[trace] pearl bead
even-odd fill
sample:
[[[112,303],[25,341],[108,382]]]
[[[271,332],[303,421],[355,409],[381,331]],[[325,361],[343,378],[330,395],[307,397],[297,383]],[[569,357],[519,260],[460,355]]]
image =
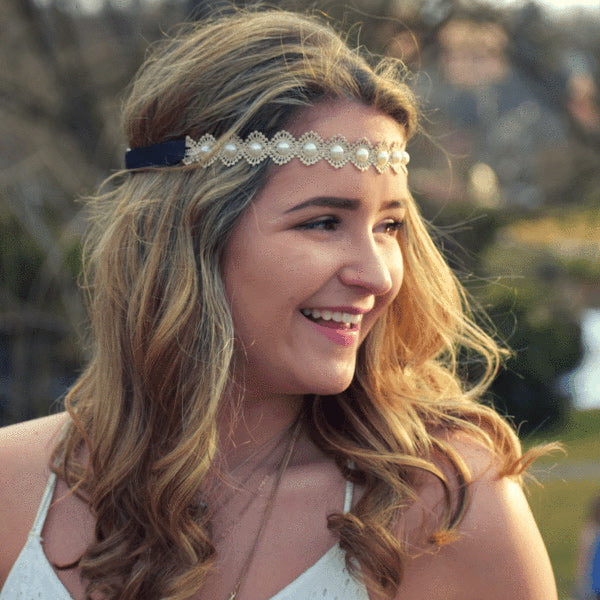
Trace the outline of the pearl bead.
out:
[[[312,157],[316,156],[317,152],[317,145],[312,142],[307,142],[303,147],[304,152],[308,157]]]
[[[389,152],[385,150],[380,150],[377,155],[377,162],[379,166],[383,166],[384,165],[388,162],[389,156]]]
[[[249,144],[248,149],[249,153],[255,157],[259,156],[263,149],[263,145],[258,142],[253,142]]]
[[[330,148],[330,154],[333,159],[337,161],[343,159],[344,155],[344,151],[343,147],[337,144]]]
[[[228,156],[233,157],[237,152],[237,147],[234,143],[229,143],[225,145],[224,150],[224,151]]]
[[[399,150],[394,150],[391,152],[390,159],[390,163],[394,165],[401,164],[402,160],[403,152]]]
[[[366,148],[362,147],[362,148],[357,149],[355,154],[358,161],[362,163],[366,163],[369,158],[369,150]]]

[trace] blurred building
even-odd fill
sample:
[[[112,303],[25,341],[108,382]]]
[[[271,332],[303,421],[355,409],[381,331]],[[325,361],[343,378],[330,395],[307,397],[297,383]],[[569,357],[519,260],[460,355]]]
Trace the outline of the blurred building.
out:
[[[543,86],[526,70],[521,48],[513,43],[504,25],[498,21],[474,19],[463,16],[448,20],[437,33],[438,51],[435,62],[425,66],[427,77],[422,79],[421,95],[427,96],[429,105],[438,107],[443,119],[435,124],[437,135],[445,129],[444,146],[452,156],[468,157],[464,175],[468,199],[486,205],[504,204],[530,210],[540,207],[545,201],[542,167],[553,156],[565,149],[567,134],[556,85]]]

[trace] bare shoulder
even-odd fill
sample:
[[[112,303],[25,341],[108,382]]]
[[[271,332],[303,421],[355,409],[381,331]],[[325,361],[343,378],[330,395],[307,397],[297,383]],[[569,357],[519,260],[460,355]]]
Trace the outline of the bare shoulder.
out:
[[[32,525],[50,473],[48,463],[61,430],[67,419],[67,415],[63,413],[0,428],[0,540],[0,586],[2,585],[27,538],[28,533]]]
[[[458,530],[458,539],[431,552],[423,553],[408,563],[398,600],[427,599],[495,600],[517,599],[522,600],[556,600],[557,594],[552,570],[547,552],[522,488],[518,482],[506,477],[498,477],[498,462],[491,452],[480,444],[463,435],[447,438],[472,473],[473,481],[470,485],[467,508]],[[439,493],[425,488],[424,493],[434,499]]]
[[[47,464],[62,429],[68,418],[66,413],[57,414],[0,428],[0,476],[5,482],[7,477],[18,475],[30,476],[34,474],[40,474],[42,470],[45,478],[49,472]]]

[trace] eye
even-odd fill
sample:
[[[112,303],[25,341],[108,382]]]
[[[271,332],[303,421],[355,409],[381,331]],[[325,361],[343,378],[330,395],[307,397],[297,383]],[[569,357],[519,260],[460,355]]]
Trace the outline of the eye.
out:
[[[403,227],[404,221],[393,219],[383,223],[383,231],[389,235],[393,235]]]
[[[301,224],[296,227],[299,229],[307,230],[326,231],[335,231],[340,223],[340,218],[333,216],[326,216]]]

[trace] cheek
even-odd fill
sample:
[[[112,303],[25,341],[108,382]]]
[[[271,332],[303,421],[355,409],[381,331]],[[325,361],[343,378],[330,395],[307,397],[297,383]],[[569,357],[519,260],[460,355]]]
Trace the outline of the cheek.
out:
[[[390,297],[388,301],[390,302],[394,299],[401,289],[404,278],[404,254],[399,244],[393,252],[388,263],[388,267],[392,283],[392,288],[389,294]]]
[[[290,307],[301,302],[314,281],[311,265],[315,264],[315,257],[304,249],[296,249],[290,244],[275,243],[271,240],[266,240],[259,234],[252,238],[233,238],[225,256],[223,275],[226,293],[232,312],[237,334],[252,332],[252,336],[261,336],[268,327],[273,327],[273,320],[283,325],[290,317]]]
[[[391,279],[392,285],[390,289],[384,296],[380,296],[376,298],[376,309],[373,313],[372,319],[366,323],[364,334],[365,337],[382,317],[398,295],[402,287],[404,278],[404,267],[403,254],[400,248],[394,248],[388,255],[386,261],[387,268]]]

